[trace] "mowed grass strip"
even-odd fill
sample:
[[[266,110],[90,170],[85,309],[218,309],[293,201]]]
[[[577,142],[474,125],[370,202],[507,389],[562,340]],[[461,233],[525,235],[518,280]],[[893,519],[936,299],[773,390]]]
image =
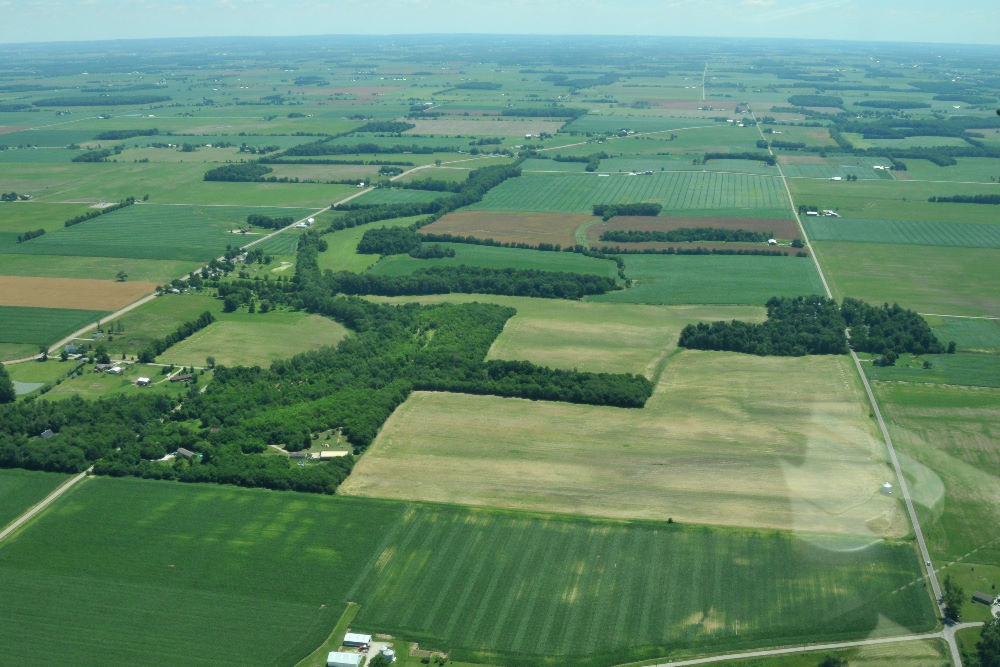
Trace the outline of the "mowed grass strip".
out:
[[[107,280],[73,279],[28,277],[0,275],[0,306],[30,306],[39,307],[113,311],[155,291],[157,283],[111,281]]]
[[[264,209],[249,207],[201,206],[166,206],[137,204],[70,227],[55,231],[6,251],[13,253],[82,256],[123,257],[138,259],[161,259],[205,261],[221,254],[229,244],[241,245],[253,240],[252,236],[231,234],[231,230],[241,227],[250,213],[259,213],[300,218],[310,214],[310,209]]]
[[[156,361],[181,365],[204,365],[208,357],[213,357],[218,364],[229,366],[242,365],[254,365],[267,366],[273,361],[327,346],[335,345],[350,332],[342,325],[328,318],[303,312],[274,311],[264,314],[251,314],[244,312],[220,314],[217,321],[170,348],[159,357]]]
[[[369,632],[386,632],[448,650],[452,659],[510,665],[605,665],[664,656],[872,634],[879,635],[879,616],[908,629],[930,628],[934,622],[931,605],[920,585],[892,592],[920,575],[909,545],[877,542],[856,551],[838,552],[834,542],[807,543],[788,534],[647,523],[600,522],[417,505],[409,511],[395,541],[381,552],[373,569],[360,582],[353,597],[362,601],[354,625]],[[417,600],[420,604],[400,605],[399,599]]]
[[[893,474],[884,461],[884,447],[864,409],[863,395],[846,356],[781,359],[734,354],[685,351],[669,360],[653,393],[643,410],[416,391],[392,416],[340,490],[357,495],[584,514],[616,518],[675,519],[691,522],[874,536],[901,536],[909,530],[896,500],[879,494],[879,486]]]
[[[487,359],[524,360],[551,367],[596,372],[642,374],[653,379],[661,365],[675,350],[680,331],[685,325],[701,321],[738,319],[748,321],[763,321],[765,312],[762,307],[740,306],[657,306],[602,303],[488,295],[447,294],[412,297],[368,297],[373,300],[391,303],[453,303],[488,302],[513,307],[517,312],[490,348]]]
[[[853,243],[828,241],[812,244],[836,299],[846,296],[861,298],[873,303],[896,303],[919,312],[949,315],[985,316],[1000,316],[1000,273],[995,269],[1000,263],[1000,249],[909,246],[904,249],[894,244]]]
[[[410,274],[419,269],[440,266],[467,266],[500,269],[504,268],[591,274],[617,278],[617,266],[610,260],[588,257],[577,253],[545,251],[454,243],[440,244],[455,251],[455,256],[441,259],[417,259],[404,254],[384,257],[369,269],[371,274],[397,276]]]
[[[666,173],[657,172],[650,175],[613,174],[609,175],[530,173],[508,180],[488,192],[481,202],[470,206],[468,210],[483,210],[492,209],[590,214],[595,203],[611,204],[645,202],[660,203],[667,214],[673,209],[743,208],[749,210],[743,215],[752,215],[752,210],[787,207],[787,196],[777,177],[740,174],[694,172]]]
[[[812,241],[843,241],[873,243],[979,248],[1000,248],[1000,224],[993,224],[873,219],[858,219],[805,216],[802,220]]]
[[[0,342],[11,343],[31,343],[37,345],[47,345],[87,325],[95,322],[110,311],[30,307],[0,306]]]
[[[596,221],[594,217],[587,215],[548,213],[529,213],[514,211],[457,211],[444,216],[430,225],[419,229],[420,233],[431,234],[448,234],[495,240],[501,242],[535,244],[546,243],[568,247],[576,245],[576,231],[580,226]]]
[[[0,528],[5,527],[35,504],[39,502],[59,485],[71,476],[66,474],[16,469],[1,469],[0,474]]]
[[[153,654],[159,662],[176,665],[293,664],[323,642],[343,610],[348,589],[401,514],[401,506],[382,503],[349,503],[333,498],[202,485],[191,486],[131,479],[88,479],[0,549],[0,584],[5,592],[5,619],[0,631],[5,660],[15,664],[67,663],[97,665],[145,665]]]
[[[806,258],[790,257],[710,255],[624,255],[626,275],[633,280],[633,286],[625,290],[588,297],[592,301],[625,303],[674,304],[694,303],[763,305],[771,296],[796,296],[823,293],[823,287],[813,263]]]

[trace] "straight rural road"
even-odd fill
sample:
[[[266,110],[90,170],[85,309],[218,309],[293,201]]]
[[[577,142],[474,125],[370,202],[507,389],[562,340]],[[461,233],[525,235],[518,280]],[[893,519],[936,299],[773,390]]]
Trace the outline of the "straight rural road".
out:
[[[866,392],[870,406],[879,426],[908,514],[931,587],[932,592],[940,614],[944,618],[941,590],[907,484],[892,441],[877,401],[855,351],[850,348],[850,355]],[[774,161],[802,236],[804,245],[812,258],[828,298],[833,296],[819,260],[801,220],[780,162]],[[962,667],[962,662],[953,633],[945,633],[941,635],[947,643],[955,666]],[[767,141],[754,112],[750,111],[761,139]],[[775,155],[768,141],[768,151],[771,156]]]
[[[15,520],[0,532],[0,542],[1,542],[63,494],[74,485],[84,479],[89,472],[93,469],[93,465],[85,471],[71,478],[58,487],[41,501]]]

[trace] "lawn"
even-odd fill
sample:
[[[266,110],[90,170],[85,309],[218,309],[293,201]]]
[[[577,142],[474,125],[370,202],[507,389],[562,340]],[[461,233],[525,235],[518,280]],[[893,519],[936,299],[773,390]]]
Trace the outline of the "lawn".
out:
[[[837,242],[818,242],[813,246],[835,297],[849,296],[863,299],[876,304],[897,302],[902,307],[933,314],[983,316],[1000,316],[1000,275],[995,268],[1000,262],[1000,250],[992,249],[939,247]]]
[[[717,255],[683,256],[679,255],[625,255],[626,275],[634,281],[632,287],[626,290],[588,297],[589,300],[624,303],[676,304],[691,303],[720,303],[762,305],[772,296],[792,296],[824,293],[814,265],[809,259],[794,257],[729,256]]]
[[[109,311],[73,310],[75,309],[0,306],[0,342],[15,343],[31,343],[37,345],[48,345],[82,327],[95,322]]]
[[[217,364],[229,366],[242,365],[268,366],[271,362],[324,346],[335,345],[349,333],[345,327],[328,318],[303,312],[274,311],[264,314],[251,314],[244,312],[219,314],[217,321],[170,348],[157,358],[157,362],[181,365],[204,365],[207,357],[214,357]]]
[[[17,469],[0,469],[0,529],[6,526],[46,496],[60,484],[70,478],[67,474]]]
[[[507,664],[615,664],[624,660],[680,653],[882,634],[884,618],[916,632],[933,626],[932,606],[919,586],[896,589],[921,575],[910,545],[877,542],[857,551],[839,551],[826,537],[808,541],[784,533],[718,529],[641,522],[624,523],[174,483],[100,478],[84,482],[30,527],[0,548],[0,580],[11,608],[0,631],[7,658],[21,664],[68,660],[79,664],[148,664],[150,653],[171,664],[292,664],[323,643],[350,599],[361,603],[351,630],[390,633],[450,652],[450,657]],[[37,642],[38,633],[57,627],[47,642]]]
[[[896,500],[877,493],[881,483],[893,477],[847,356],[782,359],[733,354],[684,351],[666,363],[653,396],[641,410],[443,393],[415,393],[394,413],[341,489],[350,494],[627,518],[637,518],[839,533],[864,537],[907,534],[906,518]]]
[[[376,275],[408,275],[419,269],[440,266],[465,266],[501,269],[505,268],[592,274],[613,278],[617,277],[617,268],[613,261],[588,257],[577,253],[544,251],[453,243],[447,243],[442,245],[455,251],[455,257],[436,259],[417,259],[404,254],[385,257],[371,267],[369,272]]]
[[[591,214],[593,204],[612,204],[646,202],[660,203],[664,208],[664,214],[671,214],[671,210],[744,208],[744,216],[781,217],[788,209],[787,196],[778,178],[770,176],[705,172],[655,172],[649,175],[614,174],[603,176],[596,174],[572,174],[530,173],[507,181],[489,191],[481,202],[467,208],[471,210],[491,209]]]
[[[254,207],[134,205],[43,236],[7,250],[13,252],[28,254],[131,258],[204,262],[222,254],[228,245],[240,246],[253,240],[253,236],[230,233],[244,224],[248,215],[255,214],[290,216],[297,219],[311,214],[311,209],[263,209]]]
[[[57,381],[73,371],[78,366],[80,362],[68,360],[64,362],[58,361],[51,357],[45,362],[31,361],[5,366],[14,384],[15,390],[18,396],[26,395],[40,389],[46,385]],[[31,353],[36,353],[38,349],[34,349]]]
[[[859,219],[807,216],[802,219],[811,241],[841,241],[875,243],[980,248],[1000,248],[1000,224],[985,224],[931,221],[917,221],[874,219]]]
[[[959,560],[969,563],[997,564],[1000,560],[1000,532],[997,528],[1000,511],[1000,455],[996,445],[1000,437],[1000,392],[996,389],[888,382],[875,382],[874,387],[896,447],[904,455],[901,459],[929,548],[937,561]]]
[[[488,302],[512,307],[518,310],[488,351],[487,359],[525,360],[549,367],[597,372],[642,374],[655,379],[667,359],[675,352],[680,330],[687,324],[700,321],[737,319],[755,321],[763,320],[764,308],[739,306],[655,306],[632,304],[615,304],[488,295],[447,294],[414,297],[372,298],[376,300],[393,303]]]

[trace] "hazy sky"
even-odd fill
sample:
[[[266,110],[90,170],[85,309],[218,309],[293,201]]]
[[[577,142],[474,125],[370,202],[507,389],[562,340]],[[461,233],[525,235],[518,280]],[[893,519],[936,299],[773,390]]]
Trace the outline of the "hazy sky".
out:
[[[678,36],[785,37],[832,39],[1000,44],[1000,0],[699,0],[0,0],[4,16],[0,29],[0,42],[55,41],[159,37],[267,35],[443,33],[571,34],[632,34]]]

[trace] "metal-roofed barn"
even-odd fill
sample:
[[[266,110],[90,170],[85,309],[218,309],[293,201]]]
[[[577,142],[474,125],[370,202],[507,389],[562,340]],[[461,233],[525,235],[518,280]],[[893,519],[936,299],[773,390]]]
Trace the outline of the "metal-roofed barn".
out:
[[[342,645],[349,647],[357,647],[370,645],[372,638],[370,634],[346,633]]]
[[[327,667],[359,667],[363,655],[354,653],[338,652],[329,652],[326,663]]]

